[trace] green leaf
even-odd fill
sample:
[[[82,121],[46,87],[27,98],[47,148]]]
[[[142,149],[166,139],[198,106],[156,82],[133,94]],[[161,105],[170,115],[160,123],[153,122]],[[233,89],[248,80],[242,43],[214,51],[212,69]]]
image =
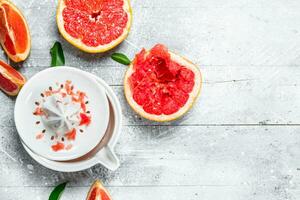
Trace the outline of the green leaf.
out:
[[[50,52],[52,59],[51,64],[52,68],[54,66],[64,66],[65,64],[65,59],[63,51],[62,46],[59,42],[55,42],[53,46],[50,50]]]
[[[111,58],[117,62],[118,62],[124,65],[129,65],[131,62],[126,55],[125,55],[121,53],[113,53],[111,56]]]
[[[65,183],[62,183],[56,186],[51,193],[49,197],[49,200],[57,200],[59,199],[61,195],[64,190],[67,183],[68,182],[63,182]]]

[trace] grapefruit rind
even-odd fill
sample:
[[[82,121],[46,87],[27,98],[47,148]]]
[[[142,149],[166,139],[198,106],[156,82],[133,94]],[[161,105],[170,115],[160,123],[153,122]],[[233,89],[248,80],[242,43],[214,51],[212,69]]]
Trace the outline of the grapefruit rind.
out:
[[[77,48],[85,52],[90,53],[102,53],[114,48],[127,38],[128,34],[129,34],[132,22],[132,9],[130,5],[130,0],[124,0],[124,4],[123,7],[126,12],[128,15],[128,21],[126,27],[123,32],[122,35],[108,44],[104,45],[100,45],[96,47],[86,46],[88,45],[83,44],[80,38],[76,38],[72,37],[69,33],[67,33],[64,27],[64,22],[62,13],[64,9],[66,6],[64,2],[66,0],[59,0],[57,9],[56,18],[57,23],[60,34],[71,44]]]
[[[200,94],[201,89],[202,85],[202,76],[200,71],[198,67],[190,61],[187,59],[174,53],[169,51],[172,60],[181,65],[189,69],[194,72],[195,76],[195,81],[194,79],[195,84],[193,88],[192,92],[189,93],[189,98],[185,105],[178,110],[177,112],[170,115],[160,114],[162,115],[156,115],[145,112],[142,106],[138,105],[134,99],[133,100],[133,95],[130,86],[129,82],[128,84],[129,79],[128,79],[134,72],[133,68],[133,64],[130,65],[126,72],[124,80],[124,91],[126,99],[130,106],[133,110],[144,118],[145,118],[152,121],[163,122],[173,121],[181,117],[192,108],[197,99]]]
[[[21,12],[11,1],[7,0],[0,0],[0,9],[2,9],[3,15],[2,17],[0,14],[0,17],[3,19],[0,19],[0,23],[8,30],[9,37],[13,39],[14,37],[12,30],[9,30],[7,22],[8,21],[6,15],[5,16],[5,11],[2,7],[3,4],[7,4],[15,11],[20,15],[24,23],[26,28],[27,34],[26,34],[28,38],[27,42],[27,46],[26,50],[22,53],[17,52],[17,54],[15,55],[10,54],[7,49],[3,42],[5,40],[0,38],[1,44],[2,47],[7,54],[10,59],[15,62],[20,62],[25,60],[29,55],[31,47],[31,38],[27,22],[25,18]]]

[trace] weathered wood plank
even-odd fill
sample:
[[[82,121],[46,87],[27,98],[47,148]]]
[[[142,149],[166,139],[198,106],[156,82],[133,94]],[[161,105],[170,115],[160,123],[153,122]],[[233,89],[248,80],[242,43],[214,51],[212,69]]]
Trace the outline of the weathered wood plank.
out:
[[[168,124],[179,125],[197,125],[248,124],[252,125],[269,124],[300,124],[300,106],[299,102],[300,96],[300,78],[300,68],[296,67],[280,67],[262,66],[249,68],[231,67],[222,68],[216,67],[206,67],[202,68],[204,82],[202,92],[198,102],[192,110],[183,119]],[[134,113],[125,100],[123,92],[123,77],[126,67],[120,65],[115,67],[105,66],[92,66],[88,68],[78,67],[88,71],[102,78],[111,85],[119,98],[122,104],[124,125],[135,125],[139,124],[152,125],[158,124],[140,118]],[[2,102],[0,119],[2,126],[14,126],[13,117],[14,100],[0,93],[0,102]],[[28,78],[44,68],[31,68],[28,67],[20,69]]]
[[[252,195],[254,199],[262,199],[263,195],[267,199],[285,199],[282,197],[294,197],[290,190],[296,189],[300,181],[298,168],[300,164],[298,155],[300,143],[299,127],[189,127],[139,126],[137,127],[124,127],[116,150],[121,159],[121,167],[115,172],[111,172],[98,166],[82,172],[72,173],[64,173],[54,172],[39,165],[29,157],[20,145],[16,132],[6,128],[0,132],[2,150],[11,156],[13,160],[4,153],[0,154],[0,184],[2,189],[15,189],[23,187],[25,192],[27,187],[46,187],[53,186],[62,181],[69,180],[71,186],[80,186],[87,187],[96,178],[100,178],[106,186],[121,187],[145,187],[147,192],[149,187],[157,187],[161,189],[168,187],[177,187],[184,186],[183,192],[190,191],[189,188],[211,188],[205,186],[212,186],[217,192],[219,188],[231,188],[235,191],[239,191],[248,197]],[[233,195],[231,190],[227,195]],[[138,192],[132,195],[139,195]],[[40,192],[39,188],[36,192]]]
[[[148,48],[158,42],[165,43],[173,50],[181,53],[200,65],[242,66],[263,65],[277,65],[281,66],[292,65],[300,65],[299,48],[300,41],[299,36],[300,24],[299,20],[300,15],[298,11],[299,5],[294,1],[245,1],[227,1],[223,4],[217,1],[194,1],[190,3],[169,1],[146,1],[141,4],[134,2],[134,21],[131,33],[128,39],[134,46],[125,42],[113,51],[121,51],[132,57],[137,51],[135,46]],[[31,56],[23,65],[28,66],[43,66],[48,65],[50,60],[49,49],[56,39],[61,41],[64,47],[68,65],[87,66],[114,63],[106,55],[91,55],[81,52],[65,42],[58,34],[55,19],[55,4],[51,1],[41,1],[37,5],[33,0],[28,3],[17,0],[17,4],[23,7],[31,29],[32,37],[32,51]]]
[[[181,199],[190,200],[197,200],[201,199],[210,200],[220,199],[225,200],[239,200],[244,197],[245,199],[251,197],[252,197],[258,200],[274,200],[275,195],[264,195],[264,198],[261,198],[257,195],[252,193],[245,188],[241,187],[239,188],[227,187],[199,186],[187,187],[181,186],[183,187],[108,187],[108,191],[109,190],[114,200],[134,199],[141,200],[139,199],[146,200],[160,199],[175,200]],[[52,188],[36,187],[32,188],[30,187],[25,189],[21,188],[0,188],[0,197],[6,200],[24,200],[24,196],[27,199],[43,200],[48,199],[48,196]],[[89,188],[87,187],[67,187],[60,200],[81,200],[85,199]],[[248,196],[244,195],[248,193]]]

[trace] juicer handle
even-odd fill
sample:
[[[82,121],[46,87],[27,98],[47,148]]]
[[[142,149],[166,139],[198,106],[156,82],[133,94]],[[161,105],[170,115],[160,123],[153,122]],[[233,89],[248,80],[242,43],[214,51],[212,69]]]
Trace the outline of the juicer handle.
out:
[[[108,146],[104,146],[100,151],[97,156],[99,159],[99,163],[109,169],[113,171],[114,171],[120,166],[120,162],[114,151],[113,152],[112,148],[107,145]]]

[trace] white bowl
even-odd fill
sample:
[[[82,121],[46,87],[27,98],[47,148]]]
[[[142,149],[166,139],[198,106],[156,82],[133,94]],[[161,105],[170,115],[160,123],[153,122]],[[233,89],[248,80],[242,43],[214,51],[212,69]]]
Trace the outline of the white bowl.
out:
[[[100,164],[107,168],[111,170],[115,170],[119,167],[120,163],[113,150],[116,144],[120,134],[122,125],[122,113],[120,103],[117,97],[111,88],[101,79],[93,74],[87,73],[96,80],[100,84],[105,88],[107,96],[111,105],[112,109],[112,117],[114,122],[109,132],[110,137],[103,136],[105,140],[108,139],[104,143],[105,146],[98,151],[91,155],[91,157],[85,156],[84,158],[73,161],[67,162],[62,162],[50,160],[44,158],[38,155],[33,152],[22,143],[25,149],[32,158],[42,165],[48,168],[56,171],[67,172],[72,172],[84,170],[89,168],[97,164]],[[113,121],[111,119],[110,123]]]
[[[107,97],[104,88],[94,79],[81,70],[69,67],[53,67],[42,71],[33,76],[24,86],[17,97],[14,114],[16,127],[23,142],[31,151],[49,160],[64,161],[78,158],[86,154],[94,148],[95,148],[104,135],[109,121],[109,106]],[[54,131],[41,123],[36,126],[36,121],[41,121],[41,117],[33,115],[36,106],[35,102],[41,99],[41,93],[50,86],[54,87],[58,83],[63,83],[67,80],[71,80],[75,88],[85,92],[89,99],[88,109],[91,113],[92,119],[90,125],[85,129],[83,133],[78,132],[75,139],[72,144],[73,146],[71,149],[54,152],[51,147],[56,141],[50,139],[51,135],[55,135]],[[35,135],[43,130],[44,128],[46,131],[44,138],[37,140]]]

